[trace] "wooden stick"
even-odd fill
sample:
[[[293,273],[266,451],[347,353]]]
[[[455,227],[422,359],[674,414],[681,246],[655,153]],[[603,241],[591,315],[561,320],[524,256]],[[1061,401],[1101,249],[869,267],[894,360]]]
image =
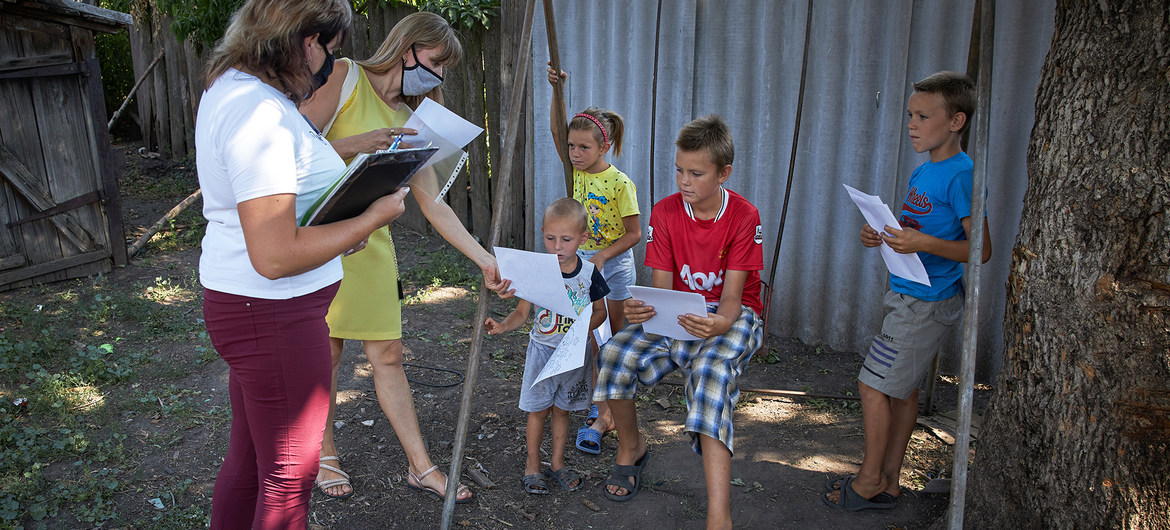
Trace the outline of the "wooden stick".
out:
[[[157,65],[165,53],[160,52],[153,60],[142,73],[126,97],[120,108],[116,111],[108,122],[107,129],[111,130],[114,124],[124,111],[136,92],[147,77]]]
[[[128,250],[128,256],[133,257],[143,248],[153,235],[160,231],[167,222],[173,219],[180,213],[201,197],[201,188],[197,190],[175,206],[146,231]]]
[[[564,97],[564,81],[559,81],[553,86],[552,105],[552,113],[554,140],[558,143],[557,148],[563,165],[566,190],[566,196],[572,196],[573,190],[573,169],[568,154],[568,127],[567,112]],[[554,12],[551,0],[543,0],[544,11],[551,69],[559,75],[561,70]]]
[[[517,131],[526,124],[522,116],[525,87],[529,84],[531,29],[536,0],[527,0],[521,36],[518,44],[508,110],[511,116],[502,117],[501,161],[500,170],[496,175],[498,180],[489,239],[489,248],[493,248],[498,244],[503,223],[509,187],[512,177],[514,155],[519,136]],[[492,292],[487,289],[486,284],[481,284],[475,319],[471,350],[468,356],[465,381],[454,441],[442,515],[441,530],[450,530],[451,526],[464,451],[482,348],[484,325],[488,312],[488,303]]]

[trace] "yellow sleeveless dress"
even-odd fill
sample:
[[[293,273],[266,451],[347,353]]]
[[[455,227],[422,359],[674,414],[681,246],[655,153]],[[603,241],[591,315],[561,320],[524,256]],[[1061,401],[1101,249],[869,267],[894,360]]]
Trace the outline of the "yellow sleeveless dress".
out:
[[[339,290],[331,305],[326,317],[331,337],[360,340],[396,340],[402,337],[401,310],[397,285],[398,275],[394,246],[387,226],[372,233],[366,248],[352,255],[342,258],[344,276]],[[350,60],[349,67],[358,69],[359,78],[352,95],[339,112],[326,138],[330,140],[351,136],[382,128],[403,126],[412,113],[404,102],[396,112],[385,104],[372,88],[362,68]]]

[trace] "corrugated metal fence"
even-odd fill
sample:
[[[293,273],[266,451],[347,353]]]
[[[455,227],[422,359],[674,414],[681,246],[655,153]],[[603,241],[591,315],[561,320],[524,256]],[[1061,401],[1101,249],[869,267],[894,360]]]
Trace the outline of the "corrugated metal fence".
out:
[[[877,252],[861,247],[857,236],[864,221],[841,186],[842,182],[884,198],[889,205],[900,205],[911,171],[928,158],[912,151],[905,130],[905,105],[913,82],[939,70],[966,71],[975,0],[863,2],[755,1],[751,0],[628,2],[613,0],[589,2],[555,1],[561,62],[570,74],[567,107],[571,114],[592,104],[615,110],[626,119],[628,139],[621,158],[610,161],[637,183],[644,227],[653,203],[674,192],[674,137],[685,122],[715,112],[730,123],[738,147],[729,186],[759,206],[766,233],[764,278],[774,265],[778,272],[768,331],[848,351],[865,351],[883,316],[882,300],[888,276]],[[983,270],[978,377],[989,380],[1000,366],[1006,276],[1027,180],[1025,162],[1039,72],[1053,32],[1053,1],[997,3],[993,93],[992,119],[988,214],[995,255]],[[787,223],[778,263],[771,264],[792,144],[804,46],[806,13],[813,8],[806,91]],[[563,194],[559,165],[549,134],[540,130],[535,143],[535,194],[537,207]],[[534,32],[534,123],[546,124],[551,91],[542,74],[548,53],[544,31]],[[954,368],[959,345],[954,341],[944,348],[943,369]],[[645,245],[637,246],[640,264]],[[539,11],[536,27],[544,27]]]

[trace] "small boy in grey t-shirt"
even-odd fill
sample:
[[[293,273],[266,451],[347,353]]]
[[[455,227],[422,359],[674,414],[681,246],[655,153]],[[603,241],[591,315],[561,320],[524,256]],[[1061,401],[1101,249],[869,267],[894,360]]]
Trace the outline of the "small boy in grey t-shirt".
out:
[[[584,366],[533,383],[563,338],[573,321],[546,308],[535,306],[535,316],[526,357],[519,407],[528,413],[526,436],[527,457],[524,475],[521,480],[524,490],[531,494],[549,494],[546,478],[554,479],[567,491],[575,491],[584,485],[580,475],[564,463],[570,411],[587,409],[590,405],[592,374],[591,346],[586,347],[587,357]],[[604,299],[609,289],[600,273],[593,264],[577,257],[577,249],[587,236],[587,213],[582,204],[568,197],[553,202],[546,210],[541,228],[546,251],[557,255],[566,290],[577,312],[592,302],[593,312],[589,324],[590,331],[598,327],[606,318]],[[496,335],[516,329],[526,321],[534,304],[521,300],[515,309],[500,324],[488,317],[485,326],[488,335]],[[552,452],[549,469],[542,472],[540,448],[543,440],[545,424],[551,413]]]

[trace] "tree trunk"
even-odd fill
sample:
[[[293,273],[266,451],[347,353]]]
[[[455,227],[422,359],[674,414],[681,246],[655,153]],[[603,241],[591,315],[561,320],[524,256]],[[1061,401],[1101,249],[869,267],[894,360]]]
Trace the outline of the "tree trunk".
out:
[[[1143,0],[1106,1],[1060,0],[1057,7],[1055,37],[1042,72],[1028,158],[1029,186],[1009,276],[1005,322],[1005,361],[978,446],[965,526],[969,528],[1170,528],[1170,282],[1170,72],[1170,2]]]

